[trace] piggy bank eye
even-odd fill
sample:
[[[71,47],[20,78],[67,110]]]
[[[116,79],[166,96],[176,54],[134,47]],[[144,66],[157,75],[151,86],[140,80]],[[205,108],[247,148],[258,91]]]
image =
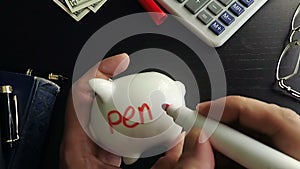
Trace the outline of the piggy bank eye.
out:
[[[176,81],[175,78],[165,71],[161,70],[162,69],[152,68],[148,68],[146,69],[145,69],[139,72],[140,73],[151,72],[155,72],[163,74],[167,76],[173,80]]]

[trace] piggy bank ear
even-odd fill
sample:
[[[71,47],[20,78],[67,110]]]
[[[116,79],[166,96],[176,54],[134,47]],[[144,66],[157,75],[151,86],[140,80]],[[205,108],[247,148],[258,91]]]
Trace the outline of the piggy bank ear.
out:
[[[181,82],[179,81],[175,81],[177,86],[182,93],[182,104],[181,102],[182,106],[185,106],[185,101],[184,97],[186,93],[185,85]]]
[[[107,102],[107,101],[111,100],[112,96],[113,84],[113,82],[111,81],[99,78],[96,78],[89,80],[89,84],[92,89],[93,89],[103,102]]]
[[[178,81],[175,81],[177,86],[181,91],[183,96],[187,93],[186,92],[185,86],[182,82]]]

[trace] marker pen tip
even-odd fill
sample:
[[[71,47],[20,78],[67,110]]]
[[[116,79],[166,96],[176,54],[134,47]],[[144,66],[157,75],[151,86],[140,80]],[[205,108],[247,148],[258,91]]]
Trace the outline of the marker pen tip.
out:
[[[169,104],[165,104],[167,103],[163,104],[162,105],[162,109],[166,111],[169,107],[171,105]]]

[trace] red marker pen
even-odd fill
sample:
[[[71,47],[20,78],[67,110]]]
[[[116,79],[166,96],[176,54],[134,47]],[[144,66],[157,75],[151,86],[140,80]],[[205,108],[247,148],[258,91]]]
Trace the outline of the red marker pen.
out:
[[[138,1],[144,9],[148,12],[150,12],[150,15],[153,20],[157,26],[158,25],[159,25],[163,23],[167,17],[167,14],[153,1],[155,0],[138,0]]]

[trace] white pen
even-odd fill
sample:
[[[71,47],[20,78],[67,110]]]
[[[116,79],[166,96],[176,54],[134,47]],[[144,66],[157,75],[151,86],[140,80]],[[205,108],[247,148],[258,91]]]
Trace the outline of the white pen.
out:
[[[169,115],[175,119],[175,123],[183,127],[184,130],[187,130],[186,126],[188,126],[194,122],[194,126],[202,127],[205,121],[206,125],[206,129],[211,130],[209,127],[217,126],[212,134],[209,139],[213,147],[217,150],[238,163],[247,168],[252,169],[300,169],[300,162],[297,160],[289,156],[255,140],[223,124],[205,117],[197,113],[197,112],[186,107],[178,107],[171,105],[163,105],[163,107]],[[205,127],[203,129],[205,132]]]

